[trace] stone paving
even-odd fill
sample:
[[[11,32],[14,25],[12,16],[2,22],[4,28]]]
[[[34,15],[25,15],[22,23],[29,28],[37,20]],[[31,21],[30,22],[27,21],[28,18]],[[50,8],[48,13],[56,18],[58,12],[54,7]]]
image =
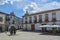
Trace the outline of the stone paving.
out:
[[[0,40],[60,40],[60,35],[47,35],[46,33],[46,35],[39,32],[29,32],[21,31],[17,31],[17,34],[15,35],[9,36],[9,32],[0,33]]]

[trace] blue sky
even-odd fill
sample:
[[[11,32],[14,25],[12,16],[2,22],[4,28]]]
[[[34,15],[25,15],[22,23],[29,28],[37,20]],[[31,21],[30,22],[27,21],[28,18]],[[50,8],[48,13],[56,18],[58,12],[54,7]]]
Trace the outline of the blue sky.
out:
[[[60,0],[0,0],[0,11],[3,12],[10,14],[10,12],[14,11],[15,15],[19,17],[22,17],[25,13],[26,10],[28,10],[29,14],[40,11],[42,11],[54,9],[60,8]]]

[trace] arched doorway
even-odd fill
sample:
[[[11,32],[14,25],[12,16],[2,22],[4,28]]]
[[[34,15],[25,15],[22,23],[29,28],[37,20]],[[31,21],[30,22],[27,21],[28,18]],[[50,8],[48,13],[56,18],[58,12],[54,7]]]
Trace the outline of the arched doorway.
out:
[[[9,28],[10,30],[11,26],[13,26],[17,29],[19,28],[14,24],[10,24]]]
[[[31,30],[34,31],[35,31],[35,24],[32,24],[31,26]]]

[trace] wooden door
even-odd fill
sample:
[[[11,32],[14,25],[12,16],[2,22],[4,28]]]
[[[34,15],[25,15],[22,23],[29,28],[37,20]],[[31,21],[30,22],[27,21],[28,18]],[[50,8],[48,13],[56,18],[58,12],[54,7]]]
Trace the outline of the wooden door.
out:
[[[34,31],[35,31],[35,24],[32,24],[31,26],[31,30]]]

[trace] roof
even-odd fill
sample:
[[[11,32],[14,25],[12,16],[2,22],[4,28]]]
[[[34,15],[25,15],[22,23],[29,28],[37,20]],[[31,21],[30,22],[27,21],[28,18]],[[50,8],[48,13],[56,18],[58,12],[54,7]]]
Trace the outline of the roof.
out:
[[[29,14],[30,15],[26,15],[29,16],[36,15],[46,13],[56,11],[60,11],[60,7],[59,9],[55,9],[51,10],[41,11]],[[25,16],[24,14],[23,18]]]
[[[14,16],[20,19],[22,19],[18,17],[13,13],[15,12],[12,12],[9,14],[2,12],[0,12],[0,14],[3,14],[9,16],[9,15]]]
[[[9,14],[2,12],[0,12],[0,14],[2,14],[9,15]]]

